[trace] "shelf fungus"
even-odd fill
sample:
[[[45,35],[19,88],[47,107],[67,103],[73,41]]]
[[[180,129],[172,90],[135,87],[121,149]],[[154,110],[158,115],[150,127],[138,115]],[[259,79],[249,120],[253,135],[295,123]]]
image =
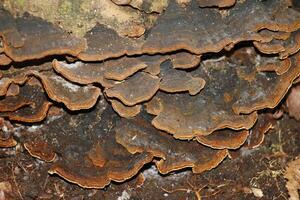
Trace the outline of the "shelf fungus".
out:
[[[53,63],[53,67],[55,70],[57,72],[70,81],[73,82],[81,84],[87,84],[98,83],[105,87],[111,87],[114,85],[115,81],[106,79],[104,76],[106,66],[102,63],[86,63],[79,61],[72,63],[61,62],[54,59]]]
[[[0,71],[2,75],[1,77],[0,75],[0,96],[2,96],[6,95],[8,89],[11,84],[17,84],[21,85],[25,83],[29,78],[30,74],[34,71],[37,72],[42,71],[46,71],[51,69],[51,65],[48,63],[47,63],[40,65],[36,66],[32,66],[20,67],[9,66],[8,69],[3,69]]]
[[[24,147],[29,153],[32,156],[46,162],[50,162],[54,161],[56,157],[56,153],[49,147],[47,143],[41,140],[39,141],[31,141],[24,143]]]
[[[168,0],[112,0],[115,4],[125,6],[131,6],[137,9],[147,13],[160,13],[166,8],[168,4]]]
[[[139,114],[141,110],[142,106],[141,105],[127,106],[123,104],[123,103],[118,100],[114,99],[109,99],[109,100],[111,103],[113,109],[122,117],[126,118],[130,118],[135,116]]]
[[[279,76],[274,73],[257,73],[255,76],[255,80],[251,81],[251,84],[255,84],[256,88],[251,87],[251,85],[246,87],[248,89],[243,90],[240,95],[240,99],[235,102],[233,106],[233,110],[237,113],[246,113],[244,114],[250,113],[256,110],[267,108],[273,108],[277,106],[288,91],[291,86],[293,82],[300,74],[300,69],[299,60],[300,52],[291,57],[291,62],[292,62],[291,66],[287,72]]]
[[[288,71],[290,68],[292,64],[290,57],[283,60],[279,60],[278,58],[270,57],[261,57],[258,59],[261,59],[260,64],[256,66],[257,71],[262,72],[273,72],[275,71],[277,75],[281,75]]]
[[[3,66],[9,65],[12,61],[10,58],[3,53],[0,53],[0,67]]]
[[[71,36],[62,29],[40,18],[32,16],[28,14],[24,14],[24,16],[15,18],[11,16],[5,11],[1,9],[0,21],[1,21],[6,29],[0,30],[3,40],[4,52],[13,60],[17,62],[21,62],[26,60],[39,59],[47,56],[56,55],[67,54],[75,56],[86,48],[86,44],[85,40]]]
[[[58,75],[51,71],[46,72],[33,72],[32,74],[38,77],[41,81],[44,87],[46,92],[51,99],[57,102],[61,102],[65,104],[67,108],[71,110],[75,110],[88,109],[95,105],[98,98],[101,94],[101,90],[97,87],[89,85],[85,86],[81,86],[70,82]]]
[[[58,175],[71,182],[86,188],[103,188],[112,181],[121,182],[129,179],[138,173],[144,164],[151,162],[153,158],[152,154],[148,153],[142,153],[132,154],[127,151],[126,148],[119,144],[115,140],[115,135],[111,127],[119,118],[110,107],[107,107],[107,103],[105,101],[97,103],[97,108],[88,113],[69,114],[65,111],[59,118],[47,119],[45,124],[31,131],[30,137],[35,137],[35,141],[43,141],[32,144],[25,143],[25,148],[36,157],[42,157],[42,160],[49,159],[50,163],[49,173]],[[39,136],[35,136],[34,131],[40,131]],[[44,149],[36,149],[41,144]],[[54,151],[57,157],[53,159]]]
[[[161,65],[161,71],[160,73],[161,77],[161,81],[159,87],[160,90],[171,93],[182,92],[188,91],[190,95],[195,95],[197,94],[204,88],[205,84],[205,80],[201,78],[197,77],[193,77],[190,73],[184,71],[173,69],[171,64],[169,63],[171,62],[166,62]]]
[[[164,174],[177,170],[191,167],[194,173],[199,173],[216,167],[227,155],[227,150],[216,150],[204,146],[194,141],[184,141],[176,140],[167,134],[157,130],[148,122],[141,117],[137,117],[136,119],[130,120],[122,120],[116,127],[116,141],[127,148],[127,150],[133,154],[137,153],[148,152],[161,159],[156,164],[159,171]]]
[[[111,58],[115,58],[126,55],[165,53],[184,49],[198,55],[209,52],[218,52],[227,46],[227,49],[237,43],[243,41],[251,41],[268,42],[272,40],[273,36],[267,37],[260,35],[257,31],[264,29],[279,31],[294,31],[298,29],[300,25],[299,20],[300,14],[296,11],[278,0],[270,2],[258,2],[246,0],[248,1],[237,2],[225,18],[219,13],[212,9],[199,9],[197,2],[193,1],[185,7],[182,7],[173,1],[170,1],[164,12],[157,19],[155,24],[151,27],[147,33],[147,38],[134,38],[122,37],[114,30],[102,25],[98,25],[88,32],[85,37],[87,41],[88,49],[77,56],[82,60],[87,61],[99,61]],[[215,27],[219,27],[220,31],[215,31]],[[282,11],[274,14],[274,10]],[[241,20],[235,20],[236,16]],[[237,30],[235,27],[241,27]]]
[[[246,149],[258,148],[264,140],[266,134],[274,125],[279,115],[271,115],[278,109],[288,111],[290,116],[300,120],[299,102],[300,48],[300,11],[289,1],[275,0],[269,1],[237,0],[101,0],[99,4],[92,0],[82,1],[61,0],[53,2],[30,0],[25,5],[23,1],[3,0],[0,4],[0,149],[25,147],[29,155],[42,161],[49,173],[85,188],[104,188],[112,182],[122,182],[142,176],[141,171],[151,165],[161,173],[166,174],[180,170],[190,170],[190,174],[213,170],[225,160]]]
[[[131,77],[130,77],[123,82],[117,84],[112,87],[105,90],[106,95],[111,98],[116,98],[123,102],[124,104],[129,106],[133,106],[137,104],[148,100],[152,98],[158,90],[159,88],[160,78],[157,77],[149,74],[148,73],[140,72]]]
[[[52,104],[48,99],[42,88],[38,85],[32,85],[26,84],[20,87],[20,91],[18,95],[14,96],[6,96],[4,99],[0,100],[0,116],[7,118],[13,121],[25,122],[30,123],[39,122],[45,119],[47,115],[49,109]]]
[[[200,7],[218,7],[220,8],[229,7],[233,6],[236,2],[236,0],[197,0],[198,3]]]
[[[179,53],[172,54],[170,57],[171,61],[173,65],[173,68],[178,69],[188,69],[193,68],[199,65],[199,64],[201,60],[201,56],[192,54],[187,52],[177,52]]]
[[[287,38],[274,38],[272,41],[264,43],[256,42],[254,42],[255,47],[260,51],[263,53],[268,54],[277,54],[278,52],[280,60],[281,59],[284,59],[298,52],[300,48],[300,32],[298,29],[297,31],[290,33],[289,37]]]

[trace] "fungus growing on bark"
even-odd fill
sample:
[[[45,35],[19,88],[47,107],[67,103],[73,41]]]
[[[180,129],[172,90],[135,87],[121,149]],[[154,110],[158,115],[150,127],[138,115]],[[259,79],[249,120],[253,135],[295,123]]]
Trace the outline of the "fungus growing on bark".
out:
[[[19,94],[20,90],[20,89],[19,85],[12,83],[9,87],[7,91],[6,96],[15,96]]]
[[[0,66],[10,65],[9,64],[13,61],[11,59],[4,54],[2,53],[0,53]]]
[[[252,129],[251,129],[248,139],[247,137],[247,142],[244,146],[248,148],[255,148],[259,146],[264,140],[265,136],[268,131],[274,127],[276,121],[275,121],[274,117],[272,117],[270,113],[265,113],[267,114],[260,114],[256,123]]]
[[[256,87],[255,89],[249,87],[241,93],[240,99],[235,102],[233,106],[233,110],[237,113],[250,113],[256,110],[267,108],[274,108],[282,99],[285,95],[295,79],[299,76],[300,72],[300,67],[299,62],[300,54],[298,53],[291,57],[292,62],[291,66],[287,72],[279,76],[271,73],[259,74],[256,75],[256,79],[251,83],[255,83]]]
[[[196,7],[194,0],[187,8],[182,8],[171,2],[165,12],[158,19],[155,26],[149,32],[148,37],[143,46],[144,53],[155,53],[157,52],[164,53],[180,49],[184,49],[197,54],[202,54],[208,52],[218,52],[227,46],[235,44],[241,41],[246,41],[250,40],[257,41],[269,41],[272,37],[265,38],[257,33],[258,30],[267,29],[273,30],[290,31],[297,30],[299,26],[299,13],[294,10],[284,6],[279,8],[282,4],[278,1],[266,2],[261,2],[247,1],[239,2],[232,8],[227,16],[223,17],[212,9],[200,9]],[[274,14],[274,10],[280,10],[280,12]],[[215,31],[215,27],[218,27],[221,31]],[[238,21],[235,20],[236,16],[240,17]],[[240,27],[238,30],[234,27]]]
[[[170,57],[171,60],[173,65],[173,68],[178,69],[186,69],[193,68],[199,65],[199,64],[201,60],[201,56],[197,55],[195,55],[185,52],[177,52],[179,53],[172,54]]]
[[[152,98],[159,88],[160,77],[159,79],[158,77],[148,74],[149,73],[140,72],[122,82],[117,84],[112,87],[105,90],[106,95],[111,98],[116,98],[123,102],[124,104],[129,106],[133,106],[137,104],[148,100]]]
[[[142,105],[127,106],[122,103],[119,101],[115,99],[110,99],[111,104],[113,109],[122,117],[126,118],[130,118],[135,116],[139,114],[141,110]]]
[[[290,68],[292,64],[291,59],[288,58],[284,60],[279,60],[273,57],[263,57],[264,61],[260,62],[262,63],[255,68],[260,72],[270,72],[275,71],[277,75],[281,75],[288,71]]]
[[[2,31],[0,30],[3,40],[4,52],[12,59],[17,62],[25,61],[26,60],[39,59],[47,56],[54,55],[68,54],[76,56],[80,52],[86,49],[86,44],[84,40],[71,36],[58,27],[39,18],[29,15],[25,15],[21,17],[13,18],[12,16],[8,16],[7,12],[1,9],[0,21],[3,21],[8,28]],[[8,17],[11,20],[7,20]]]
[[[168,0],[112,0],[115,4],[120,5],[127,6],[131,6],[147,13],[160,13],[166,8],[168,4]]]
[[[115,123],[119,118],[105,101],[100,101],[95,109],[91,112],[85,113],[69,114],[64,111],[61,117],[46,120],[47,123],[36,129],[30,130],[32,139],[37,141],[42,140],[43,149],[38,149],[34,148],[28,149],[31,145],[25,144],[25,146],[33,156],[41,157],[44,161],[44,155],[47,151],[47,158],[53,158],[53,152],[56,152],[56,160],[51,159],[49,173],[58,175],[71,182],[86,188],[103,188],[112,181],[122,182],[136,175],[143,165],[150,162],[154,157],[148,153],[143,153],[131,154],[121,145],[115,142],[115,135],[112,129]],[[38,136],[32,132],[39,131]],[[64,134],[60,134],[63,130]]]
[[[69,110],[75,110],[88,109],[95,105],[98,98],[101,94],[101,90],[94,86],[89,85],[85,86],[81,86],[70,82],[51,71],[46,72],[33,72],[33,74],[39,78],[44,86],[45,90],[50,98],[55,101],[64,103]]]
[[[164,174],[177,170],[191,167],[194,173],[199,173],[216,167],[227,155],[227,150],[215,150],[204,146],[194,141],[180,141],[173,138],[165,133],[159,131],[150,125],[151,124],[140,117],[132,120],[122,120],[116,127],[116,141],[126,147],[129,152],[133,154],[137,153],[148,152],[161,159],[156,164],[159,171]]]
[[[230,11],[228,16],[224,17],[211,9],[200,9],[193,0],[187,7],[182,8],[171,0],[164,13],[159,16],[154,26],[150,29],[146,39],[142,38],[135,39],[119,36],[116,31],[102,25],[98,25],[86,34],[88,49],[77,56],[84,61],[97,61],[104,60],[108,58],[115,58],[124,55],[131,55],[147,53],[155,54],[156,53],[166,53],[183,49],[199,55],[208,52],[218,52],[226,47],[228,48],[239,42],[252,40],[262,42],[269,42],[273,38],[272,36],[264,37],[264,35],[260,35],[257,31],[264,29],[292,32],[298,29],[300,25],[299,20],[300,14],[296,11],[283,4],[278,0],[270,2],[262,2],[248,1],[238,2]],[[222,31],[215,31],[215,27],[219,27]],[[280,10],[280,12],[274,14],[273,10]],[[241,20],[235,21],[236,15]],[[235,27],[241,27],[237,30]]]
[[[210,147],[214,149],[237,149],[243,145],[247,138],[249,134],[247,130],[235,131],[229,129],[225,129],[223,130],[219,130],[212,133],[206,136],[197,136],[196,139],[198,142],[202,144]]]
[[[195,95],[197,94],[204,88],[205,84],[205,80],[201,78],[197,77],[193,77],[191,74],[184,71],[173,69],[171,64],[170,62],[166,62],[162,64],[160,74],[162,79],[161,80],[159,87],[160,90],[171,93],[182,92],[188,91],[190,95]]]
[[[214,6],[222,8],[225,7],[229,7],[233,6],[236,2],[236,0],[197,0],[199,6],[202,7],[214,7]]]
[[[84,84],[99,83],[105,87],[110,87],[114,85],[114,81],[110,81],[105,78],[104,77],[105,69],[105,65],[102,63],[85,63],[78,61],[74,63],[70,63],[70,64],[64,62],[60,62],[54,59],[53,64],[53,68],[59,73],[67,79],[73,82],[81,84]]]
[[[20,87],[20,93],[16,96],[6,96],[4,99],[0,100],[0,116],[5,117],[11,120],[15,121],[32,123],[35,122],[39,122],[46,118],[49,109],[52,103],[48,101],[46,95],[41,87],[37,85],[32,86],[28,84],[23,85],[25,86]]]
[[[12,83],[17,84],[23,84],[27,81],[29,76],[33,71],[37,72],[42,71],[46,71],[51,69],[51,65],[48,63],[43,64],[38,66],[16,67],[11,66],[6,70],[1,70],[2,74],[2,76],[0,76],[0,96],[4,96],[6,94],[9,87]]]
[[[53,61],[53,66],[56,71],[66,77],[70,80],[81,84],[98,83],[102,84],[105,87],[109,87],[108,83],[111,81],[105,79],[112,79],[117,81],[121,81],[132,75],[138,71],[147,67],[147,65],[137,58],[133,58],[123,57],[123,58],[115,60],[106,61],[102,63],[83,63],[79,61],[74,63],[68,64],[64,62],[60,62],[56,60]]]
[[[31,4],[18,9],[22,15],[12,14],[10,0],[5,0],[5,6],[10,12],[0,9],[0,65],[7,65],[0,68],[0,116],[11,121],[23,122],[24,137],[20,141],[31,156],[47,162],[50,174],[56,174],[65,179],[86,188],[103,188],[112,182],[123,182],[137,175],[144,165],[154,163],[160,173],[165,174],[190,167],[195,174],[217,167],[233,150],[256,147],[261,144],[267,131],[273,126],[274,120],[267,112],[280,104],[300,74],[299,32],[300,24],[300,13],[286,1],[218,0],[155,1],[143,0],[104,0],[98,5],[89,1],[79,1],[66,8],[65,18],[61,12],[57,19],[39,11],[33,12]],[[300,119],[298,92],[300,88],[296,85],[291,89],[285,105],[291,116]],[[11,147],[17,144],[11,135],[6,136],[4,125],[0,137],[0,147]],[[74,22],[69,21],[73,17],[80,30],[80,23],[85,22],[83,30],[88,31],[72,33]],[[51,105],[61,109],[54,111],[48,112]],[[76,14],[70,15],[69,8],[76,10]],[[85,15],[92,7],[93,13]],[[38,125],[31,124],[40,121]]]
[[[219,129],[229,128],[238,130],[243,129],[250,129],[254,124],[257,119],[257,115],[255,111],[249,115],[239,115],[234,113],[229,103],[222,103],[224,97],[221,95],[215,98],[219,104],[215,103],[210,105],[206,102],[212,102],[211,96],[198,94],[199,95],[191,96],[188,94],[172,94],[174,95],[160,93],[154,98],[158,98],[156,102],[159,102],[161,106],[157,116],[152,120],[152,124],[157,128],[173,134],[174,138],[186,139],[190,139],[200,135],[208,135]],[[159,105],[151,106],[158,108]]]
[[[30,155],[46,162],[53,162],[56,157],[56,155],[54,151],[50,148],[46,142],[42,141],[29,141],[24,144],[25,149],[27,150]]]
[[[255,47],[260,51],[263,53],[270,54],[274,54],[278,53],[280,59],[284,59],[298,52],[300,48],[300,31],[298,30],[291,33],[290,34],[288,38],[274,38],[272,41],[264,43],[256,42],[254,42]]]

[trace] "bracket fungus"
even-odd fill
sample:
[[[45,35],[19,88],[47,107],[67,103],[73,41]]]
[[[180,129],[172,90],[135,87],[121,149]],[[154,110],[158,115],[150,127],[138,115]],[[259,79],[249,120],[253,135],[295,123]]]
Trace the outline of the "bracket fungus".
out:
[[[10,68],[1,70],[2,74],[2,76],[0,76],[0,96],[4,96],[7,92],[8,89],[11,84],[17,84],[21,85],[25,83],[29,78],[30,74],[33,72],[46,71],[51,69],[51,65],[48,63],[46,63],[38,66],[34,66],[20,67],[9,66],[9,67]]]
[[[46,118],[48,110],[52,104],[48,99],[46,95],[41,87],[37,85],[32,86],[28,84],[23,85],[25,86],[20,87],[20,93],[15,96],[8,96],[1,100],[0,101],[1,108],[0,111],[0,116],[5,117],[11,120],[15,121],[32,123],[35,122],[39,122]]]
[[[199,0],[197,1],[200,7],[211,7],[215,6],[220,8],[229,7],[233,6],[236,2],[236,0]]]
[[[166,8],[168,4],[168,0],[112,0],[115,4],[125,6],[131,6],[147,13],[160,13]]]
[[[3,53],[0,53],[0,66],[4,66],[9,65],[12,61],[10,58]]]
[[[205,80],[201,78],[197,77],[194,77],[189,73],[179,70],[173,69],[171,64],[169,63],[171,62],[166,62],[162,64],[160,74],[162,79],[161,80],[159,87],[160,90],[171,93],[182,92],[188,91],[190,95],[195,95],[201,91],[204,88],[205,84]]]
[[[28,151],[30,155],[46,162],[53,162],[56,157],[56,155],[48,145],[48,144],[43,141],[29,141],[31,142],[24,143],[24,148]]]
[[[156,157],[162,158],[156,164],[159,171],[164,174],[188,167],[192,168],[193,172],[198,173],[214,168],[227,156],[227,150],[216,150],[204,146],[194,141],[179,141],[175,140],[170,136],[157,130],[149,124],[150,123],[140,118],[132,120],[125,120],[116,127],[116,141],[127,148],[129,152],[133,153],[142,152],[147,152],[151,153]]]
[[[137,104],[148,100],[152,98],[159,88],[160,78],[157,77],[149,74],[148,73],[140,72],[120,83],[116,84],[112,87],[105,90],[106,95],[111,98],[116,98],[123,102],[124,104],[129,106],[133,106]]]
[[[94,86],[89,85],[85,86],[81,86],[70,82],[56,74],[53,72],[49,71],[47,72],[33,72],[34,75],[38,77],[41,81],[49,97],[55,101],[64,103],[70,110],[75,110],[86,109],[90,108],[95,105],[98,98],[101,94],[101,90]]]
[[[63,30],[56,26],[37,17],[29,15],[25,15],[21,17],[14,18],[1,8],[0,20],[3,24],[3,30],[0,30],[3,41],[4,50],[5,54],[9,56],[13,61],[19,62],[27,60],[38,59],[51,55],[55,55],[68,54],[76,56],[80,52],[86,48],[86,44],[84,40],[69,35],[63,31]]]
[[[122,117],[129,118],[133,117],[139,114],[141,110],[142,105],[127,106],[125,105],[121,102],[115,99],[110,99],[111,104],[113,109]]]
[[[100,0],[99,5],[92,1],[75,1],[65,0],[50,2],[33,0],[27,5],[19,5],[19,1],[5,0],[0,3],[0,148],[13,147],[20,143],[27,151],[26,155],[41,160],[50,174],[56,174],[66,180],[85,188],[104,188],[112,182],[121,182],[141,176],[141,169],[154,164],[160,173],[165,174],[184,169],[198,174],[213,169],[240,150],[256,148],[264,141],[265,134],[276,122],[269,112],[273,112],[281,106],[287,110],[290,116],[300,119],[299,103],[300,47],[300,11],[287,1],[278,0],[266,1],[242,0],[176,0]],[[15,140],[11,130],[16,123],[20,127],[21,137]],[[57,7],[61,8],[56,15],[49,12]]]
[[[288,38],[275,38],[269,42],[263,43],[258,42],[254,42],[255,47],[260,51],[263,53],[270,54],[274,54],[278,53],[280,59],[284,59],[298,52],[300,48],[300,31],[298,30],[291,33],[290,34]]]
[[[104,101],[98,103],[97,108],[86,114],[82,113],[72,114],[65,112],[58,118],[52,120],[48,119],[45,124],[38,129],[31,130],[31,137],[35,137],[32,131],[37,131],[42,132],[37,136],[41,138],[36,141],[42,140],[43,150],[35,149],[35,145],[24,144],[27,150],[36,157],[41,157],[42,152],[42,160],[46,160],[44,155],[47,153],[46,158],[51,158],[49,173],[52,174],[57,174],[69,181],[86,188],[103,188],[112,181],[122,182],[134,176],[144,164],[151,162],[153,156],[148,153],[131,154],[121,145],[116,143],[112,129],[110,128],[118,117],[110,107],[107,107],[107,103]],[[53,160],[54,151],[57,157]]]

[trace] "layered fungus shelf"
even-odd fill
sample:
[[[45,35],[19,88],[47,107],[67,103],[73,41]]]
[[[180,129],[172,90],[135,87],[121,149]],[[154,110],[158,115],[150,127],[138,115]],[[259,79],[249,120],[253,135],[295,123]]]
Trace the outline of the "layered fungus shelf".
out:
[[[68,0],[52,1],[29,0],[26,4],[22,1],[4,0],[0,3],[0,123],[2,128],[0,135],[0,150],[22,149],[30,156],[45,164],[44,170],[52,177],[56,175],[83,188],[104,189],[113,182],[128,184],[128,180],[144,183],[142,171],[151,165],[161,174],[184,173],[199,174],[222,166],[222,161],[241,156],[241,149],[255,149],[263,143],[265,135],[285,112],[296,119],[300,120],[300,51],[300,21],[299,2],[286,0],[269,0],[265,1],[251,0],[126,0],[72,1]]]

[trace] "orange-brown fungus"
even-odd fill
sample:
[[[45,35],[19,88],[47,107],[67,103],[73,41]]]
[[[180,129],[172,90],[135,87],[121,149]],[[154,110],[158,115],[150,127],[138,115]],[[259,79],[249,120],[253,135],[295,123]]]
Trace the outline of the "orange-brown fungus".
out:
[[[152,109],[154,107],[161,112],[153,119],[152,124],[157,128],[173,134],[174,138],[185,139],[189,139],[201,135],[207,135],[219,129],[227,128],[236,129],[250,129],[254,124],[257,118],[257,114],[255,112],[249,115],[238,115],[234,113],[230,105],[232,105],[228,99],[232,100],[228,92],[229,97],[223,96],[221,94],[217,96],[208,96],[210,91],[205,88],[199,95],[191,96],[188,94],[168,94],[160,93],[154,98],[157,98],[156,102],[160,104],[160,109],[158,109],[159,105],[152,105]]]
[[[103,25],[97,24],[93,29],[86,33],[85,37],[87,41],[87,45],[88,47],[86,51],[82,52],[78,55],[78,58],[84,61],[99,61],[104,60],[109,58],[113,58],[128,54],[129,55],[139,53],[139,49],[141,49],[142,39],[136,39],[119,36],[116,31],[107,27]]]
[[[86,113],[69,114],[65,111],[60,117],[50,118],[41,126],[35,129],[31,128],[28,129],[33,141],[41,140],[51,148],[51,152],[56,152],[56,159],[51,162],[49,172],[51,174],[56,174],[71,182],[86,188],[103,188],[112,181],[122,182],[136,175],[144,164],[151,162],[153,156],[148,153],[143,153],[131,154],[121,145],[115,142],[115,135],[113,131],[114,124],[119,118],[105,101],[99,101],[98,105],[93,111]],[[38,149],[35,150],[40,153]]]
[[[104,62],[105,68],[104,77],[108,79],[112,79],[114,80],[121,81],[132,75],[138,71],[147,67],[146,63],[140,62],[142,61],[136,58],[130,58],[124,57],[124,58],[116,60],[108,61]]]
[[[112,0],[115,4],[120,5],[132,6],[132,7],[145,12],[148,13],[160,13],[167,7],[168,3],[168,1],[164,0]]]
[[[209,170],[217,166],[227,155],[227,150],[215,150],[204,146],[194,141],[184,141],[176,140],[166,133],[156,130],[149,122],[140,117],[132,120],[121,120],[116,129],[116,141],[127,148],[129,152],[134,153],[141,152],[147,152],[152,153],[155,157],[159,157],[160,159],[156,164],[159,171],[164,174],[168,173],[175,170],[191,167],[194,173],[200,173],[206,170]]]
[[[261,35],[257,31],[264,29],[279,31],[294,31],[298,29],[300,25],[300,14],[295,10],[288,7],[287,3],[277,0],[265,2],[260,2],[247,0],[245,1],[238,1],[232,9],[225,16],[213,9],[199,9],[197,1],[192,1],[186,7],[182,7],[174,1],[170,1],[168,6],[164,12],[158,17],[155,24],[147,32],[147,37],[131,38],[119,36],[116,31],[100,24],[87,33],[85,37],[88,45],[88,49],[77,56],[82,60],[87,61],[99,61],[111,58],[116,58],[125,55],[166,53],[183,49],[198,55],[209,52],[219,52],[225,47],[230,47],[239,42],[252,40],[262,42],[268,42],[274,37]],[[220,31],[216,31],[215,27],[218,27]],[[275,14],[274,10],[279,10]],[[239,20],[235,20],[238,15]]]
[[[2,53],[0,53],[0,67],[3,66],[8,65],[13,61],[11,59],[4,54]]]
[[[204,145],[208,146],[215,149],[236,149],[243,145],[247,138],[249,134],[248,131],[244,130],[240,131],[234,131],[229,129],[226,129],[222,130],[216,131],[206,136],[198,136],[196,137],[197,141]]]
[[[30,141],[25,143],[24,146],[25,148],[31,156],[35,157],[46,162],[52,162],[56,158],[56,154],[52,150],[45,141],[38,140],[36,141]]]
[[[106,65],[103,64],[105,63],[85,63],[78,61],[74,63],[70,63],[62,62],[55,60],[53,62],[53,68],[59,73],[67,79],[73,82],[81,84],[84,84],[99,83],[105,87],[110,87],[114,85],[114,81],[107,80],[104,76]]]
[[[245,146],[249,148],[255,148],[259,146],[264,141],[265,135],[269,130],[273,128],[276,122],[275,120],[270,113],[265,113],[267,114],[260,114],[256,123],[252,129],[251,130]]]
[[[130,118],[135,116],[139,114],[141,110],[142,105],[128,106],[125,105],[119,101],[114,99],[110,99],[111,104],[113,109],[122,117],[126,118]]]
[[[162,79],[161,80],[160,84],[159,89],[163,91],[172,93],[179,92],[183,92],[188,91],[190,95],[195,95],[199,93],[203,88],[205,85],[205,80],[201,78],[197,77],[193,77],[191,74],[184,71],[173,69],[171,63],[169,62],[164,62],[161,67],[161,72],[160,74]]]
[[[254,42],[254,44],[258,50],[262,52],[263,53],[270,54],[274,54],[278,53],[280,58],[280,59],[284,59],[298,52],[300,48],[300,31],[298,30],[296,31],[291,33],[288,39],[285,38],[281,39],[282,38],[276,39],[276,38],[271,41],[266,43]]]
[[[292,64],[291,59],[288,58],[284,60],[280,60],[276,58],[272,57],[262,57],[262,59],[263,61],[256,67],[259,72],[270,72],[275,71],[277,75],[281,75],[288,71]]]
[[[141,60],[146,63],[147,67],[143,71],[151,74],[155,76],[159,74],[160,72],[160,66],[164,61],[168,59],[168,56],[154,55],[150,56],[146,55],[144,55],[140,57]]]
[[[193,1],[186,7],[182,8],[173,2],[170,2],[166,10],[156,21],[156,25],[151,28],[147,36],[143,49],[143,53],[153,53],[157,52],[164,53],[180,49],[184,49],[196,54],[201,54],[209,52],[218,52],[228,45],[232,46],[241,41],[253,40],[269,42],[272,37],[264,37],[255,31],[266,28],[287,31],[297,30],[299,27],[299,12],[282,5],[282,1],[276,0],[275,1],[261,2],[247,0],[245,1],[238,1],[232,9],[228,13],[228,15],[224,16],[213,9],[198,9],[197,2]],[[274,13],[274,10],[280,10],[280,12]],[[217,26],[222,31],[216,31]],[[238,15],[239,20],[236,19]]]
[[[225,7],[229,7],[233,6],[236,2],[236,0],[197,0],[198,3],[200,7],[212,7],[214,6],[222,8]]]
[[[12,66],[5,70],[1,70],[2,74],[2,76],[0,76],[0,96],[4,96],[6,94],[9,87],[12,83],[19,84],[24,84],[27,80],[32,71],[46,71],[50,69],[51,69],[51,65],[48,63],[47,63],[37,66],[17,67],[14,67]]]
[[[40,78],[47,93],[50,98],[55,101],[64,103],[68,109],[73,110],[88,109],[95,105],[98,98],[101,94],[101,90],[94,86],[89,85],[85,86],[78,85],[67,81],[67,80],[62,77],[51,71],[46,72],[33,72],[34,75]]]
[[[173,65],[173,68],[178,69],[187,69],[196,67],[200,63],[201,59],[202,58],[198,55],[194,55],[186,52],[180,52],[178,53],[172,54],[170,57],[171,60]]]
[[[5,21],[4,24],[7,23],[8,28],[10,29],[1,31],[0,28],[0,33],[2,32],[3,41],[5,54],[9,56],[13,61],[20,62],[26,60],[37,59],[45,57],[51,55],[68,54],[76,56],[80,52],[86,49],[86,44],[84,40],[75,37],[70,35],[63,30],[56,26],[39,18],[26,14],[23,16],[12,19],[5,11],[1,10],[0,11],[2,13],[0,16],[0,21]]]
[[[20,89],[19,85],[12,83],[9,87],[7,91],[6,96],[15,96],[19,94],[20,90]]]
[[[53,65],[54,69],[59,73],[66,77],[70,80],[79,83],[83,84],[94,83],[99,83],[106,87],[106,83],[110,81],[104,79],[111,79],[121,81],[132,75],[138,71],[147,67],[147,65],[137,58],[133,58],[123,57],[123,58],[115,60],[106,61],[102,63],[85,63],[79,62],[69,64],[55,60],[54,59]]]
[[[270,72],[262,73],[257,73],[255,76],[255,80],[251,81],[247,87],[247,88],[242,91],[239,98],[233,105],[233,110],[237,113],[250,113],[256,110],[266,108],[274,108],[280,102],[287,92],[294,80],[299,76],[300,72],[300,67],[299,63],[300,55],[299,53],[291,57],[291,61],[292,63],[290,69],[285,73],[279,76],[274,73]],[[251,87],[251,85],[255,85],[255,88]]]
[[[156,93],[159,88],[160,77],[159,79],[158,77],[148,74],[149,73],[140,72],[131,77],[130,77],[123,82],[117,84],[111,88],[106,89],[105,92],[108,97],[113,98],[111,97],[117,98],[122,101],[125,105],[132,106],[137,104],[148,100]]]
[[[112,182],[124,182],[128,180],[128,185],[112,185],[108,190],[112,190],[116,187],[135,191],[127,186],[144,187],[149,177],[142,172],[149,167],[164,174],[184,169],[189,170],[190,178],[195,177],[194,173],[199,173],[215,168],[228,156],[247,153],[264,142],[265,133],[273,127],[275,120],[282,116],[285,108],[290,116],[300,120],[300,51],[300,7],[295,7],[290,0],[210,0],[102,0],[97,3],[93,0],[81,1],[62,0],[50,6],[40,7],[47,1],[28,0],[25,7],[12,0],[0,1],[0,147],[5,156],[17,156],[10,161],[19,164],[8,169],[16,176],[22,195],[27,187],[20,175],[33,166],[22,161],[31,156],[46,162],[38,162],[37,171],[39,182],[44,177],[41,170],[57,175],[67,181],[85,188],[104,188]],[[213,182],[209,181],[209,185],[200,192],[202,185],[193,190],[198,199],[207,195]],[[209,172],[197,177],[207,181],[212,176],[220,177],[220,173]],[[241,160],[237,162],[224,161],[238,170]],[[47,189],[57,177],[51,177],[44,182]],[[170,192],[166,189],[165,197],[172,199],[170,194],[183,190],[179,189]],[[60,194],[60,187],[55,187],[53,198]],[[218,181],[219,188],[212,191],[217,193],[225,188]],[[47,191],[32,197],[52,195]],[[280,107],[280,112],[272,115],[275,107]],[[29,179],[34,179],[36,175],[28,171]],[[58,11],[53,15],[47,13],[54,8]],[[154,180],[166,180],[168,176],[158,176],[163,178]],[[225,172],[232,176],[229,166]],[[155,184],[152,178],[156,188],[161,187],[163,183]],[[192,187],[189,180],[185,180],[187,186]],[[96,193],[105,196],[105,190]],[[122,192],[122,200],[135,197],[124,197]],[[25,168],[19,173],[18,166]],[[23,146],[29,153],[23,153]],[[256,163],[257,158],[248,163]],[[224,182],[227,188],[232,185]]]
[[[20,87],[20,93],[16,96],[8,96],[1,100],[0,101],[0,115],[8,118],[11,120],[30,123],[43,121],[47,115],[48,110],[52,103],[48,101],[46,95],[43,91],[41,87],[37,85],[31,86],[28,84],[23,85],[25,86]]]
[[[263,35],[263,37],[270,37],[277,40],[285,40],[289,39],[291,34],[290,32],[276,31],[271,31],[267,29],[262,29],[264,30],[259,31],[259,34]]]

